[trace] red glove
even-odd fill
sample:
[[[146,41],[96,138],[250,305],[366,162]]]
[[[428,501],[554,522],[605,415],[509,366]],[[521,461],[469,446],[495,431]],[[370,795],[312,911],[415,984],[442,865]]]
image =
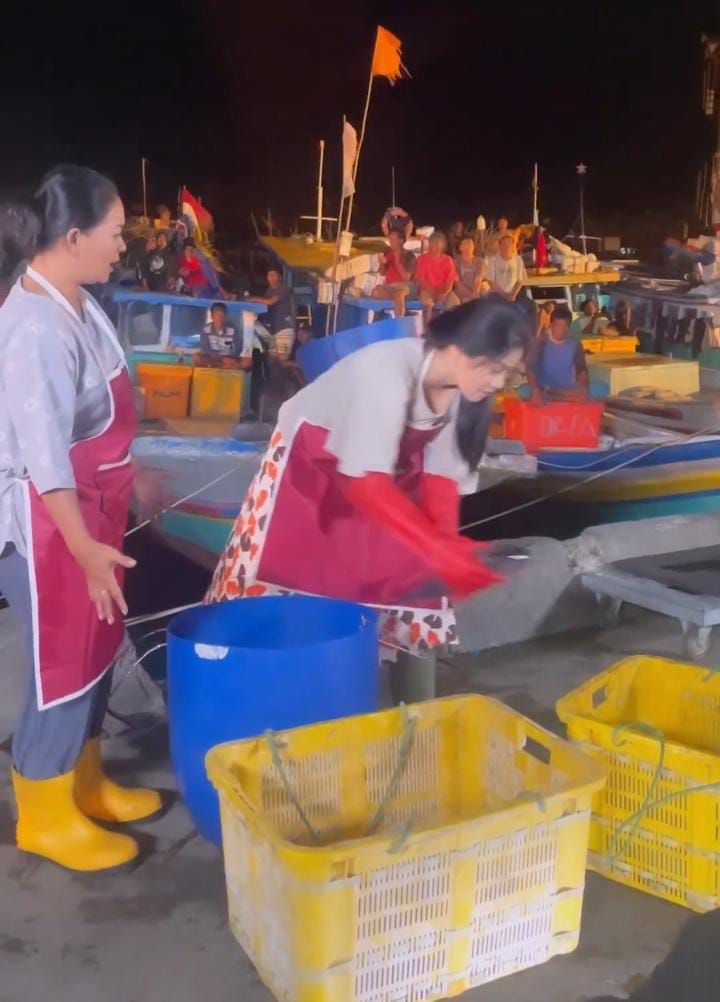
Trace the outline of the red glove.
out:
[[[502,581],[501,577],[490,570],[479,561],[476,554],[482,545],[450,532],[449,523],[450,507],[448,503],[449,494],[446,486],[433,494],[433,486],[428,497],[427,486],[421,492],[436,516],[448,526],[446,533],[401,491],[388,474],[371,473],[359,478],[340,476],[342,489],[352,504],[401,538],[407,546],[427,562],[432,571],[448,585],[453,596],[461,598]],[[455,520],[459,511],[459,501],[455,487]],[[434,477],[430,480],[446,480]]]

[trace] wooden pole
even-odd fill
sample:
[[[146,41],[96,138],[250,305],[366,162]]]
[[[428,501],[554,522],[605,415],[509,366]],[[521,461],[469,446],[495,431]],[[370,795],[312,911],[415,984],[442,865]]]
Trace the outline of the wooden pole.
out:
[[[325,141],[321,139],[320,144],[319,169],[318,176],[317,199],[317,211],[316,234],[316,240],[320,241],[322,237],[323,196],[323,175],[324,159]]]
[[[141,160],[141,174],[142,188],[143,210],[143,215],[148,220],[147,178],[146,168],[147,162],[146,158],[142,157]]]
[[[356,181],[360,154],[365,135],[369,109],[372,93],[374,77],[371,64],[371,68],[362,121],[360,134],[357,147],[353,169],[353,183],[356,188]],[[348,208],[346,225],[345,229],[350,230],[351,221],[355,192],[350,195],[348,202]]]
[[[334,313],[333,328],[333,333],[335,329],[337,317],[336,289],[335,289],[337,269],[339,257],[344,201],[345,197],[343,188],[344,180],[344,145],[341,150],[343,160],[342,164],[340,190],[340,198],[338,211],[336,237],[333,260],[332,285],[332,300],[328,307],[326,314],[325,335],[327,336],[330,331],[331,317]],[[342,125],[342,135],[344,138],[346,120],[346,116],[343,114]]]

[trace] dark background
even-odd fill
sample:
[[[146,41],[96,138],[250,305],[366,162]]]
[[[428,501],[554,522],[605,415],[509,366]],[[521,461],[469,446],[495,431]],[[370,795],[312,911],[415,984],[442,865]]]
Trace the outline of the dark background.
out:
[[[314,212],[317,141],[327,139],[326,210],[335,213],[339,175],[339,138],[343,112],[359,127],[376,24],[382,23],[403,40],[403,58],[414,78],[394,86],[378,78],[360,170],[355,220],[358,229],[371,231],[390,198],[390,167],[397,167],[397,199],[420,222],[443,224],[456,217],[509,213],[512,223],[530,220],[532,161],[541,164],[541,216],[550,218],[555,235],[565,233],[577,210],[576,162],[587,162],[587,208],[598,229],[641,239],[678,231],[683,217],[692,223],[696,172],[713,147],[713,131],[701,108],[702,54],[700,32],[720,29],[718,0],[672,1],[668,14],[646,0],[619,2],[437,2],[326,2],[247,4],[239,0],[152,0],[56,5],[5,4],[0,25],[0,195],[34,184],[45,169],[61,160],[88,163],[116,177],[129,204],[140,200],[140,156],[149,158],[150,200],[174,204],[180,183],[202,197],[224,231],[239,237],[250,231],[249,210],[260,216],[268,208],[286,233],[302,212]]]

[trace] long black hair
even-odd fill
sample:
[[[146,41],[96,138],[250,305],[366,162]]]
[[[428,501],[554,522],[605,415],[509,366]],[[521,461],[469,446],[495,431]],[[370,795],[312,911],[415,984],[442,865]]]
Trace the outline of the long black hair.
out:
[[[34,196],[4,203],[0,207],[0,274],[9,275],[20,261],[32,259],[36,254],[49,248],[72,229],[87,231],[100,223],[119,194],[114,182],[91,168],[69,165],[58,165],[44,176]]]
[[[429,348],[441,350],[453,345],[470,358],[485,357],[491,359],[500,359],[511,351],[520,350],[524,354],[530,346],[532,334],[528,320],[520,307],[492,293],[480,299],[473,300],[438,315],[429,325],[427,340]],[[457,416],[456,431],[458,449],[472,471],[476,469],[483,455],[492,409],[492,396],[476,402],[461,397]]]

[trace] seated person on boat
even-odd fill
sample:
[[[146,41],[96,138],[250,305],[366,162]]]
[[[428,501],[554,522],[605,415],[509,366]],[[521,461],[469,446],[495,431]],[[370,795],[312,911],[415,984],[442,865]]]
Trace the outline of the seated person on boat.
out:
[[[443,233],[435,231],[430,238],[428,251],[419,256],[414,276],[419,289],[419,297],[423,305],[423,314],[426,324],[430,320],[433,310],[453,307],[459,305],[460,301],[453,290],[457,275],[453,259],[446,252],[446,239]]]
[[[590,384],[585,354],[580,342],[569,336],[570,331],[571,313],[567,306],[561,304],[552,312],[549,332],[534,340],[526,358],[526,371],[528,385],[520,388],[520,396],[542,406],[546,394],[556,398],[578,401],[584,401],[590,396],[606,396],[605,384]]]
[[[252,348],[246,351],[242,336],[232,324],[228,323],[227,307],[221,302],[215,302],[211,308],[211,321],[204,326],[201,336],[200,351],[193,355],[193,364],[198,367],[216,367],[234,369],[250,369],[252,362]]]
[[[580,315],[571,323],[570,332],[571,337],[578,339],[585,337],[591,337],[598,336],[603,333],[603,329],[608,323],[608,319],[600,313],[597,303],[593,299],[588,299],[583,302],[580,309]]]
[[[459,240],[457,253],[455,257],[455,263],[457,275],[454,290],[460,302],[466,302],[479,297],[483,288],[485,265],[485,259],[475,254],[475,244],[472,236],[462,236]]]
[[[413,281],[416,264],[415,254],[404,250],[405,234],[396,228],[389,232],[388,238],[390,246],[381,259],[380,272],[385,280],[372,291],[372,298],[385,300],[392,299],[396,318],[404,316],[407,297],[417,293]]]

